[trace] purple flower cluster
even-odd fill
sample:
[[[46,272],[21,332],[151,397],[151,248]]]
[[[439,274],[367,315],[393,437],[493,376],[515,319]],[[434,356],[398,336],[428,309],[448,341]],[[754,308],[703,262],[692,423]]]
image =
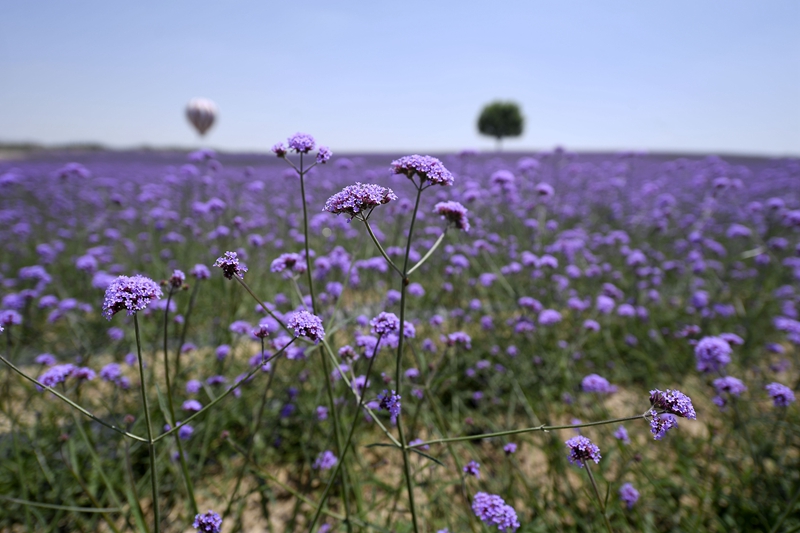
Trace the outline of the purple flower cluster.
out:
[[[475,461],[471,461],[463,467],[463,472],[468,475],[474,476],[476,479],[480,479],[480,464]]]
[[[119,276],[106,288],[102,314],[106,319],[111,320],[112,316],[121,310],[127,310],[127,314],[130,316],[141,310],[145,309],[152,301],[160,299],[163,294],[157,283],[151,279],[141,275],[129,276]]]
[[[662,391],[655,389],[650,391],[650,400],[652,407],[663,410],[667,413],[690,419],[696,419],[696,413],[690,398],[678,390],[670,390]]]
[[[654,411],[651,410],[649,413],[652,417],[650,422],[651,430],[655,440],[661,440],[669,430],[678,426],[677,417],[670,413],[663,413],[659,415]]]
[[[67,377],[71,376],[76,369],[75,365],[69,364],[60,364],[49,367],[39,378],[39,382],[43,385],[52,388],[65,381]]]
[[[320,453],[316,459],[312,466],[315,469],[329,470],[336,466],[338,459],[332,451],[328,450]]]
[[[454,225],[458,229],[467,232],[470,230],[470,224],[467,215],[468,211],[461,203],[454,201],[438,202],[434,207],[434,212],[438,214],[449,223]]]
[[[476,516],[482,521],[490,526],[497,526],[498,530],[502,532],[508,531],[512,532],[519,528],[520,524],[515,510],[504,501],[500,496],[489,494],[483,492],[479,492],[473,497],[472,509]]]
[[[200,533],[220,533],[222,525],[222,519],[219,514],[211,510],[210,510],[205,513],[196,515],[192,526]]]
[[[292,315],[288,322],[288,327],[292,329],[296,337],[304,337],[316,343],[326,337],[321,318],[307,311],[303,310],[297,312]]]
[[[639,492],[635,489],[631,483],[625,483],[620,487],[619,494],[621,500],[625,502],[628,509],[631,509],[636,502],[638,501],[639,497]]]
[[[394,391],[383,390],[379,395],[377,399],[382,410],[388,411],[390,415],[390,419],[393,424],[396,424],[397,418],[400,414],[401,410],[401,396]]]
[[[394,174],[403,174],[411,179],[417,174],[423,183],[427,180],[433,184],[445,186],[452,186],[454,182],[453,176],[438,159],[430,156],[410,155],[401,158],[392,162],[391,169]]]
[[[311,135],[302,133],[297,133],[288,138],[287,142],[289,149],[293,150],[297,153],[307,153],[314,149],[316,145],[315,139]]]
[[[795,401],[795,394],[790,388],[782,384],[775,382],[767,384],[765,388],[772,399],[775,407],[787,407]]]
[[[584,392],[603,394],[610,394],[617,391],[617,387],[610,384],[608,380],[596,374],[589,374],[583,378],[581,385]]]
[[[711,400],[720,407],[724,407],[727,401],[724,395],[738,397],[748,389],[741,380],[731,376],[726,376],[714,380],[713,384],[717,392],[717,396]]]
[[[586,437],[580,435],[567,440],[565,443],[569,450],[568,459],[571,464],[576,464],[582,468],[588,460],[592,460],[598,464],[601,457],[600,450],[591,440]]]
[[[364,217],[368,217],[371,210],[378,206],[397,199],[397,197],[391,189],[374,184],[365,184],[358,182],[356,184],[345,187],[342,191],[331,196],[326,202],[323,210],[335,214],[345,214],[349,215],[351,219],[360,214]]]
[[[329,161],[333,154],[329,148],[325,146],[320,146],[316,158],[316,162],[319,164],[325,164]]]
[[[382,312],[369,322],[371,328],[371,332],[375,335],[382,335],[399,330],[400,320],[394,313],[386,312]]]
[[[697,362],[697,370],[701,372],[717,372],[730,363],[732,350],[729,343],[720,337],[704,337],[699,341],[695,347],[695,355]]]
[[[215,261],[214,266],[223,269],[223,275],[228,279],[232,279],[235,277],[243,278],[244,273],[248,271],[248,267],[243,264],[240,264],[237,252],[226,251],[222,257],[220,257]]]
[[[307,266],[302,255],[295,253],[284,253],[274,260],[272,261],[270,271],[276,273],[286,272],[288,274],[294,273],[299,274],[306,272]]]

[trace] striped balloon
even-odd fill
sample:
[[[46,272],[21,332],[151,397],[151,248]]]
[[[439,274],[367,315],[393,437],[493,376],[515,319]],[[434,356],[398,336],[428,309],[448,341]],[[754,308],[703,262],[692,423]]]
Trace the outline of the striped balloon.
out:
[[[213,124],[217,114],[217,108],[213,101],[203,98],[193,98],[188,104],[186,110],[187,117],[200,134],[202,136],[208,131]]]

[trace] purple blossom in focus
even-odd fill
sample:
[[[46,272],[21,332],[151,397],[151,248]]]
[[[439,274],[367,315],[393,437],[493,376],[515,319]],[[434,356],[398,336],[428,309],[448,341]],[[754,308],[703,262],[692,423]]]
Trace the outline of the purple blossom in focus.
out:
[[[127,310],[128,317],[145,308],[153,301],[158,300],[163,296],[161,289],[152,279],[140,275],[130,276],[120,276],[113,281],[106,291],[103,306],[103,316],[110,321],[112,316],[121,310]]]

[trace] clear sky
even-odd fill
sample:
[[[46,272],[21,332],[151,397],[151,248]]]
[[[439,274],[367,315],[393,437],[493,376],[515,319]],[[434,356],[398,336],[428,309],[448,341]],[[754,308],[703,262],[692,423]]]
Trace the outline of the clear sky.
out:
[[[296,131],[308,132],[335,151],[439,151],[494,147],[491,139],[478,135],[475,124],[481,106],[497,98],[517,100],[527,118],[524,136],[506,143],[508,150],[538,150],[560,145],[577,150],[630,149],[787,155],[800,155],[800,0],[689,0],[415,1],[217,1],[76,1],[0,0],[0,141],[99,142],[115,147],[150,146],[209,146],[225,149],[262,151]],[[220,107],[219,121],[202,141],[184,119],[184,105],[195,95],[210,98]]]

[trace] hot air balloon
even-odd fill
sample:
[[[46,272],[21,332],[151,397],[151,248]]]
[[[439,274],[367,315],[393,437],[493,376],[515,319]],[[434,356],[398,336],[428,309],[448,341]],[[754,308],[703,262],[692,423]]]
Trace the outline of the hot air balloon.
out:
[[[217,108],[213,101],[203,98],[193,98],[188,104],[186,110],[187,117],[202,137],[213,124],[217,113]]]

